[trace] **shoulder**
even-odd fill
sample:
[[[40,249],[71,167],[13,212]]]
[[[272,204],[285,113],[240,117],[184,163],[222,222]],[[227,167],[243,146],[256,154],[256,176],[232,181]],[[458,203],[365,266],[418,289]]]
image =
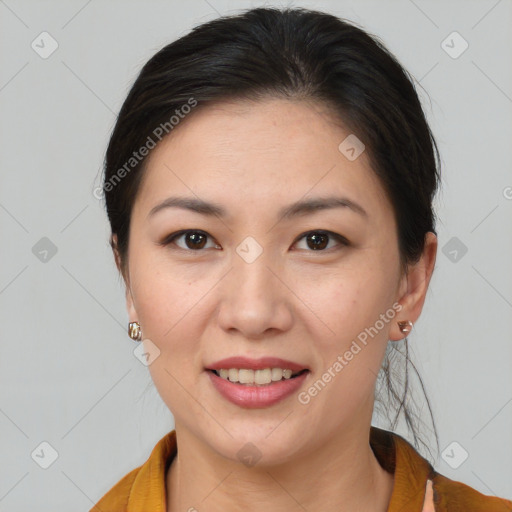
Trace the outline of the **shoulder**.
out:
[[[461,482],[452,480],[436,472],[433,481],[435,512],[512,512],[512,500],[485,495],[473,488]]]
[[[389,512],[396,512],[401,510],[429,512],[512,512],[512,500],[482,494],[475,489],[461,482],[453,480],[437,472],[428,460],[423,457],[410,442],[399,434],[372,426],[370,441],[375,453],[383,468],[394,475],[395,481],[390,504]]]
[[[133,512],[165,510],[165,500],[166,488],[165,479],[167,469],[177,452],[177,445],[175,431],[174,429],[158,441],[145,463],[137,467],[128,473],[111,488],[89,512],[125,512],[129,510]]]
[[[89,512],[126,512],[133,484],[142,466],[139,466],[131,471],[118,481],[96,504]]]

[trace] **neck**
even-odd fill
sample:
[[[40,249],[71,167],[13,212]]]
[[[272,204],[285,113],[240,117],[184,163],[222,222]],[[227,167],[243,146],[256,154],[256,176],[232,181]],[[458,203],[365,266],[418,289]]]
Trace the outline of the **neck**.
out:
[[[284,464],[262,467],[256,466],[250,467],[208,452],[199,440],[186,430],[182,431],[176,427],[178,452],[167,473],[166,479],[167,491],[167,512],[209,510],[214,512],[235,509],[251,512],[283,512],[311,510],[321,510],[325,512],[351,512],[360,511],[387,512],[393,486],[393,476],[380,466],[368,442],[369,429],[336,435],[319,449]]]

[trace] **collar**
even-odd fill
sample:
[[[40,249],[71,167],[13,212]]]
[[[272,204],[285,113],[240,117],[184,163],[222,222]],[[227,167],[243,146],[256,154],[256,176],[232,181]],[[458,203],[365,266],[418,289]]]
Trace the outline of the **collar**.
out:
[[[434,478],[435,472],[431,464],[416,451],[409,442],[397,434],[371,425],[369,443],[378,461],[385,470],[394,474],[394,484],[389,506],[387,512],[422,512],[425,496],[427,480]],[[173,429],[157,443],[146,462],[141,466],[130,473],[104,497],[102,501],[117,491],[124,495],[124,505],[129,512],[166,512],[166,472],[177,452],[176,433]],[[126,494],[118,487],[119,484],[124,484]],[[97,504],[100,508],[102,503]]]

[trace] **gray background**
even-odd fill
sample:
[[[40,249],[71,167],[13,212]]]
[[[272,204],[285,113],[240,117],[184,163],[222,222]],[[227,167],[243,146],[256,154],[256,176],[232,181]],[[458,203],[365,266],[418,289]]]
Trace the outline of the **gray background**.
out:
[[[2,354],[0,358],[0,511],[86,511],[120,478],[145,461],[156,442],[173,427],[172,417],[153,387],[147,368],[133,355],[135,344],[127,337],[124,295],[107,240],[109,232],[105,213],[92,191],[100,184],[102,158],[117,112],[139,69],[152,54],[202,21],[264,3],[226,0],[158,1],[0,1],[0,127],[1,153],[0,224],[1,233],[0,300]],[[416,364],[427,386],[445,455],[437,459],[436,470],[483,492],[512,499],[512,161],[512,4],[511,0],[452,1],[358,1],[300,2],[292,4],[322,9],[360,24],[380,38],[428,92],[419,91],[443,157],[443,189],[437,198],[439,249],[437,265],[422,316],[409,339]],[[50,49],[50,41],[38,37],[45,30],[58,42],[58,49],[45,60],[30,46],[33,41]],[[470,44],[465,52],[453,59],[442,47],[460,52],[462,41],[448,37],[455,30]],[[48,470],[41,467],[52,455],[46,440],[59,454]],[[452,466],[463,458],[464,450],[470,455],[456,470]]]

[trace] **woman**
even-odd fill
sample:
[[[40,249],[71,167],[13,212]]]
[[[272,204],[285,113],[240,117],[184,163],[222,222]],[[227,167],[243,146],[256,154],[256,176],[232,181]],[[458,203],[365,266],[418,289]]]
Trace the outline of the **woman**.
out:
[[[327,14],[299,9],[256,9],[207,23],[162,49],[145,65],[123,105],[106,154],[104,189],[116,263],[125,281],[130,336],[141,343],[155,387],[175,418],[175,429],[159,441],[145,464],[126,475],[91,509],[102,512],[259,510],[388,511],[511,511],[512,501],[488,496],[439,474],[402,436],[371,426],[376,383],[389,342],[400,343],[408,334],[421,313],[436,257],[437,244],[432,203],[439,181],[439,154],[409,75],[379,41],[353,25]]]

